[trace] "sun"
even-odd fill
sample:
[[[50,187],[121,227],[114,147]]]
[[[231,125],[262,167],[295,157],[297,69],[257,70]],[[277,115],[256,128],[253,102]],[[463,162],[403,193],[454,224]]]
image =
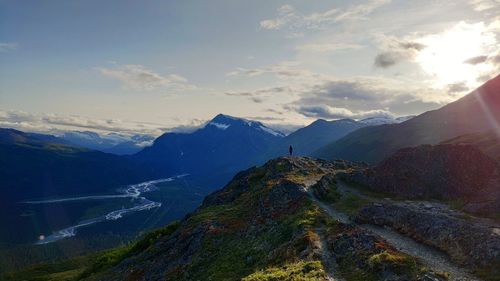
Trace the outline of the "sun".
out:
[[[433,78],[435,87],[441,88],[458,83],[463,83],[470,88],[477,86],[477,78],[483,73],[491,71],[493,67],[491,64],[483,63],[472,64],[465,62],[472,58],[487,55],[496,47],[496,42],[495,33],[489,32],[484,23],[469,24],[461,22],[452,28],[442,33],[426,36],[418,41],[426,46],[416,57],[416,62],[419,63],[423,70]]]

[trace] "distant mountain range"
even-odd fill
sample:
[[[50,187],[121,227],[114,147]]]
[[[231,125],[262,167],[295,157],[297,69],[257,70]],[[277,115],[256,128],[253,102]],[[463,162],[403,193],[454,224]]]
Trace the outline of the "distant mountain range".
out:
[[[351,132],[364,127],[385,124],[393,124],[405,121],[413,117],[414,116],[409,116],[405,117],[396,118],[386,117],[379,117],[369,118],[358,121],[351,119],[344,119],[328,121],[327,120],[319,119],[309,125],[294,132],[285,137],[275,145],[271,149],[267,158],[272,158],[286,154],[289,145],[294,146],[294,155],[305,156],[309,156],[315,151],[330,143],[343,137]]]
[[[121,185],[142,180],[146,174],[138,167],[134,166],[129,159],[115,155],[59,143],[59,139],[44,135],[24,133],[13,129],[0,129],[0,171],[1,201],[8,202],[30,198],[74,194],[81,194],[111,190]]]
[[[439,109],[426,112],[407,121],[397,124],[392,124],[362,128],[351,133],[338,140],[331,143],[313,153],[313,156],[328,159],[344,159],[362,161],[366,161],[370,163],[376,163],[389,156],[399,149],[424,144],[436,144],[465,134],[486,132],[492,130],[500,131],[500,74],[466,96]]]
[[[53,135],[38,133],[24,133],[27,135],[46,142],[83,147],[91,150],[95,150],[118,155],[130,155],[138,152],[148,145],[151,145],[155,137],[148,135],[142,135],[138,134],[130,136],[116,133],[100,134],[90,131],[68,131],[57,135]]]
[[[154,139],[154,136],[144,135],[138,135],[128,136],[116,133],[112,133],[105,135],[101,135],[97,133],[89,131],[68,131],[57,137],[68,144],[75,145],[99,151],[121,155],[128,155],[136,153],[143,149],[146,146],[151,144]]]

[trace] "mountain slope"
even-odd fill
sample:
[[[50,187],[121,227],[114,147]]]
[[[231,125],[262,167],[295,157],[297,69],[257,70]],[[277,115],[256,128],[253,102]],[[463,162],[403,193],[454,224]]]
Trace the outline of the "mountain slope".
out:
[[[153,140],[153,136],[143,135],[126,136],[114,133],[105,135],[101,135],[97,133],[89,131],[69,131],[71,132],[66,132],[58,137],[57,138],[66,143],[69,144],[109,153],[120,155],[125,155],[137,153],[144,147],[143,143],[148,143]]]
[[[335,141],[356,130],[364,127],[385,124],[393,124],[402,122],[411,119],[412,115],[411,116],[396,118],[386,117],[379,117],[369,118],[357,121],[350,119],[343,119],[328,121],[321,119],[315,121],[309,125],[294,132],[285,137],[275,145],[272,148],[269,154],[269,158],[277,157],[286,154],[288,151],[288,146],[292,145],[294,149],[294,154],[300,156],[307,156],[331,142]]]
[[[34,135],[11,129],[0,129],[0,190],[2,202],[14,203],[20,200],[37,197],[65,195],[72,194],[82,194],[94,192],[100,192],[116,188],[120,185],[137,181],[146,177],[126,159],[113,155],[78,147],[49,142],[44,137],[39,138]]]
[[[447,202],[460,202],[461,208],[473,213],[478,213],[494,217],[500,213],[500,164],[471,145],[441,144],[436,146],[426,145],[402,149],[386,159],[376,166],[368,169],[354,178],[358,181],[378,192],[393,194],[405,199],[432,199]]]
[[[473,133],[459,136],[442,142],[442,144],[448,144],[469,145],[474,146],[485,154],[496,160],[500,162],[500,137],[499,132],[490,131],[479,133]]]
[[[498,130],[500,122],[500,75],[499,75],[468,95],[437,110],[427,112],[402,123],[363,128],[353,132],[342,138],[321,148],[312,155],[319,157],[329,159],[337,158],[353,160],[361,160],[376,163],[393,153],[400,148],[414,146],[422,144],[435,144],[467,133],[482,132],[493,129]]]
[[[261,167],[255,167],[239,173],[223,188],[207,196],[200,207],[180,221],[146,234],[136,242],[100,253],[54,264],[41,265],[22,271],[5,274],[6,280],[49,280],[59,276],[67,276],[74,280],[169,280],[272,281],[391,280],[439,281],[482,280],[471,273],[481,276],[486,280],[497,281],[500,241],[494,223],[474,219],[459,212],[433,202],[395,200],[346,185],[342,178],[363,170],[367,166],[339,160],[331,162],[300,157],[273,159]]]
[[[309,198],[308,187],[326,173],[349,167],[349,163],[328,163],[305,158],[280,158],[269,162],[261,168],[254,168],[238,174],[225,188],[208,196],[201,207],[178,224],[148,236],[130,248],[123,250],[113,263],[88,268],[82,276],[90,280],[242,280],[250,281],[269,280],[335,280],[339,278],[349,280],[382,280],[390,275],[395,280],[422,280],[423,275],[434,276],[418,260],[395,249],[380,237],[358,227],[334,221]]]
[[[271,145],[281,139],[283,135],[265,126],[262,123],[219,114],[203,127],[191,133],[167,133],[156,139],[153,145],[134,155],[133,159],[145,166],[150,167],[155,173],[166,174],[188,173],[193,174],[209,174],[215,172],[222,174],[230,174],[262,162],[265,158],[265,154]]]
[[[282,139],[278,144],[273,147],[271,153],[270,151],[271,158],[288,153],[288,146],[291,145],[294,147],[294,154],[303,156],[310,155],[312,152],[321,147],[344,136],[349,133],[366,125],[351,119],[344,119],[331,121],[327,121],[322,119],[318,119],[309,125],[294,132]]]

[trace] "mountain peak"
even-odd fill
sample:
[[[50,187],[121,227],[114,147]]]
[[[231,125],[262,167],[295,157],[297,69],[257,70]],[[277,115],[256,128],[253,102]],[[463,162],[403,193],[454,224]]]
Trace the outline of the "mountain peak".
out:
[[[242,118],[223,114],[219,114],[215,117],[210,121],[209,121],[205,127],[213,127],[222,130],[226,130],[232,126],[243,127],[249,127],[254,129],[259,130],[277,137],[283,137],[284,135],[280,132],[274,130],[266,126],[258,121],[250,120]]]

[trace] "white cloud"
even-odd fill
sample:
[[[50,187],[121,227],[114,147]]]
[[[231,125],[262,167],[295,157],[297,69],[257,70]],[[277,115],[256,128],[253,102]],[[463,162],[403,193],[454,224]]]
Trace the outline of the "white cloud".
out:
[[[304,15],[299,12],[293,7],[290,5],[284,5],[278,9],[276,18],[263,20],[259,23],[261,28],[271,30],[277,30],[285,28],[289,29],[291,32],[288,37],[299,37],[304,33],[297,31],[301,29],[322,29],[328,26],[339,22],[355,20],[363,20],[367,19],[367,16],[377,9],[391,2],[391,0],[370,0],[361,4],[351,6],[345,9],[341,9],[333,8],[325,11]]]
[[[121,65],[111,68],[100,67],[96,68],[102,75],[118,80],[128,89],[149,91],[154,90],[161,89],[180,90],[178,91],[189,90],[196,88],[196,87],[188,83],[187,79],[179,75],[175,74],[161,75],[149,69],[142,65],[126,64],[128,65]]]
[[[386,110],[378,110],[356,111],[352,111],[346,108],[337,107],[326,105],[314,105],[312,106],[308,105],[303,106],[298,106],[294,109],[305,116],[314,118],[337,119],[347,118],[354,119],[363,119],[375,117],[388,117],[395,118],[394,114]]]
[[[336,17],[335,20],[336,22],[340,21],[349,20],[357,20],[366,19],[366,16],[370,14],[377,9],[385,5],[389,4],[392,0],[372,0],[365,3],[353,6],[350,7]]]
[[[6,52],[10,51],[15,50],[18,48],[18,44],[17,43],[7,42],[0,42],[0,52]]]
[[[475,11],[481,12],[497,8],[500,6],[500,0],[471,0],[470,3]]]
[[[44,114],[34,114],[22,111],[0,111],[0,127],[18,129],[24,131],[34,132],[55,133],[71,130],[87,130],[108,133],[117,133],[129,135],[140,134],[158,135],[168,129],[164,125],[145,122],[139,122],[116,119],[102,119],[88,118],[76,115]]]

